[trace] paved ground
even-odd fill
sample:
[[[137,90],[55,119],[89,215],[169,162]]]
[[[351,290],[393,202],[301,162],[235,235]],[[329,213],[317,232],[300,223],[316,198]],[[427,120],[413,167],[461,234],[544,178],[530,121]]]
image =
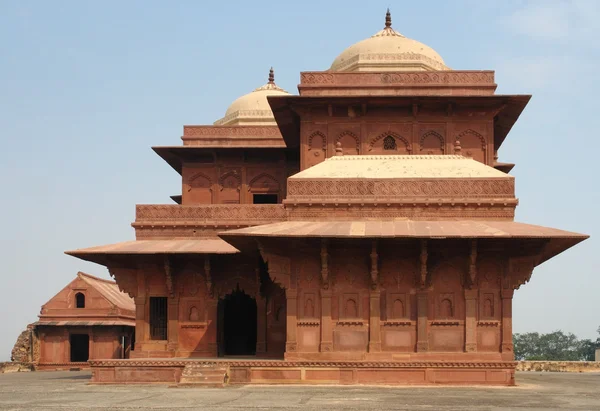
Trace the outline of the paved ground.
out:
[[[174,410],[294,410],[299,409],[308,411],[349,410],[512,410],[517,409],[540,410],[558,409],[573,410],[600,410],[600,374],[542,373],[518,373],[516,378],[521,386],[515,388],[503,387],[493,388],[471,387],[357,387],[291,386],[250,386],[219,389],[171,388],[164,386],[97,386],[87,385],[90,374],[86,372],[36,372],[24,373],[0,374],[0,410],[142,410],[147,409]]]

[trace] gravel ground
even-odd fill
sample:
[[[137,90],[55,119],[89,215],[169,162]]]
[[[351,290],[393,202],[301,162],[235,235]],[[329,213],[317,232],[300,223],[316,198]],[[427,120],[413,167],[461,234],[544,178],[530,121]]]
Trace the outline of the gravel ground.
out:
[[[517,409],[538,410],[560,409],[569,410],[600,410],[600,373],[577,374],[573,373],[517,373],[518,387],[414,387],[320,386],[237,386],[220,389],[186,388],[174,388],[162,385],[99,386],[87,384],[91,373],[83,371],[79,372],[43,372],[0,374],[0,410],[140,410],[149,409],[172,410],[297,410],[405,410],[513,410]]]

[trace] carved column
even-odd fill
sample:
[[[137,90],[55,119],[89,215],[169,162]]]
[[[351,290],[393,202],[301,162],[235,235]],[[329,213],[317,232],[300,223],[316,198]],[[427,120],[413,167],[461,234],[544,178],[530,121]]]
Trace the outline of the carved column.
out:
[[[369,337],[369,352],[381,352],[381,341],[380,318],[380,300],[381,294],[378,288],[371,291],[370,294],[370,306]]]
[[[259,355],[266,353],[266,314],[267,310],[266,303],[266,299],[260,295],[260,275],[259,268],[256,268],[256,275],[257,289],[255,297],[257,306],[257,335],[256,350],[256,354]]]
[[[331,302],[332,294],[331,290],[322,288],[320,291],[321,297],[321,333],[320,352],[333,352],[333,328],[331,314]]]
[[[429,347],[428,340],[428,300],[429,290],[419,290],[417,293],[417,352],[424,352],[428,351]]]
[[[286,323],[286,353],[295,353],[297,350],[297,341],[296,337],[297,331],[297,289],[286,289],[286,316],[287,314]]]
[[[513,344],[512,321],[512,301],[515,289],[509,288],[507,289],[502,289],[501,292],[502,316],[502,336],[501,351],[503,360],[507,360],[511,361],[514,359]]]
[[[465,289],[465,306],[466,310],[465,325],[465,352],[473,352],[477,351],[477,298],[478,290],[474,289]]]
[[[418,282],[420,289],[417,293],[417,352],[423,352],[428,351],[429,347],[428,332],[428,308],[429,304],[428,299],[429,291],[426,287],[427,283],[427,271],[428,253],[427,240],[422,239],[420,243],[420,266]]]
[[[465,352],[473,352],[477,351],[477,301],[478,291],[474,288],[477,283],[477,255],[478,251],[476,239],[472,239],[471,244],[469,260],[469,289],[465,289]]]
[[[141,343],[147,340],[147,328],[148,330],[147,322],[145,317],[146,309],[146,299],[145,295],[143,296],[135,297],[134,299],[136,310],[135,342],[134,349],[134,354],[141,352]]]
[[[380,315],[380,300],[381,294],[379,288],[379,276],[378,267],[379,263],[378,246],[378,240],[372,240],[372,248],[370,256],[371,260],[371,273],[370,273],[372,289],[370,293],[370,307],[369,311],[370,315],[369,324],[369,352],[381,352],[381,346]]]
[[[167,350],[173,354],[178,349],[179,313],[179,300],[176,296],[173,284],[173,277],[172,262],[169,256],[164,256],[164,267],[166,286],[168,296],[167,319],[167,340],[168,338]]]
[[[206,337],[208,342],[207,344],[210,357],[211,356],[218,357],[218,347],[217,343],[218,339],[217,332],[218,310],[218,298],[209,298],[206,303],[206,320],[207,324]]]
[[[92,360],[97,358],[94,358],[94,350],[93,352],[94,346],[94,334],[93,327],[91,327],[89,332],[88,335],[89,340],[88,341],[88,359]],[[69,355],[70,353],[66,354]]]
[[[175,296],[170,296],[168,299],[167,315],[168,317],[168,333],[167,337],[168,339],[167,350],[174,354],[178,349],[178,342],[179,320],[179,298],[175,298]]]

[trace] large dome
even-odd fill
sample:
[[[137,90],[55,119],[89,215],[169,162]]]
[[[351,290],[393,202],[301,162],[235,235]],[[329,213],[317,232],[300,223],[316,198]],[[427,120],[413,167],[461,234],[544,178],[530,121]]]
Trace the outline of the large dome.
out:
[[[214,125],[229,126],[264,125],[276,125],[276,123],[271,108],[267,100],[267,96],[280,95],[289,95],[289,93],[276,85],[274,81],[274,73],[271,67],[268,83],[247,94],[240,97],[233,102],[227,110],[224,117],[214,122]]]
[[[389,9],[386,14],[386,20],[384,29],[378,32],[371,37],[361,41],[347,48],[332,63],[330,70],[335,71],[371,72],[390,71],[423,71],[450,70],[445,64],[441,56],[429,46],[404,36],[391,28],[391,17]]]

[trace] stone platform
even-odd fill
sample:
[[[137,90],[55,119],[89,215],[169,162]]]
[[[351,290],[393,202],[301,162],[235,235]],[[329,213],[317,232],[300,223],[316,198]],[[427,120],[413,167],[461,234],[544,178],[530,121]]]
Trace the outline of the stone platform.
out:
[[[91,384],[144,384],[153,383],[190,385],[189,381],[202,381],[204,376],[219,376],[219,381],[207,380],[208,384],[332,384],[355,385],[431,385],[436,384],[459,385],[514,385],[515,362],[466,362],[448,361],[424,362],[299,361],[231,359],[131,359],[127,360],[112,360],[90,361],[92,373]]]

